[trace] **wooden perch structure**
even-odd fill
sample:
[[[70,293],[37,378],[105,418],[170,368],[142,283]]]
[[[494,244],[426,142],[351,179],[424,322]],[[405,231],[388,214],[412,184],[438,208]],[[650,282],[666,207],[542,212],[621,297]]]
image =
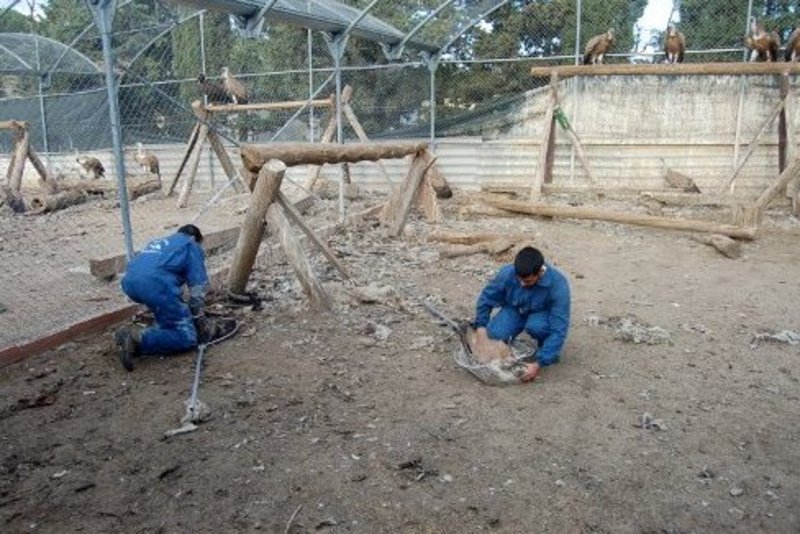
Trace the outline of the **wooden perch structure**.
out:
[[[67,207],[85,202],[88,198],[85,192],[78,190],[67,190],[53,194],[33,197],[30,203],[33,213],[44,213],[59,210]]]
[[[294,101],[272,102],[259,103],[237,104],[208,104],[204,109],[210,113],[233,113],[253,111],[263,111],[286,110],[297,109],[305,106],[312,107],[333,107],[332,98],[307,101]]]
[[[430,180],[430,170],[435,164],[435,158],[424,148],[414,156],[406,179],[392,193],[380,215],[380,220],[389,228],[389,235],[397,236],[401,234],[408,216],[415,200],[420,204],[429,222],[439,222],[441,215],[436,195]]]
[[[481,200],[491,206],[513,212],[539,216],[597,220],[666,229],[720,234],[739,239],[751,240],[756,238],[757,228],[722,224],[704,221],[676,219],[646,215],[589,208],[566,206],[551,206],[503,199],[484,195]]]
[[[778,179],[767,188],[751,206],[745,206],[739,205],[735,206],[734,215],[734,224],[752,226],[759,226],[763,218],[763,214],[773,200],[779,196],[789,183],[796,179],[800,178],[800,158],[795,158],[789,166],[779,175]]]
[[[554,73],[562,78],[574,76],[613,76],[622,75],[626,76],[661,75],[665,76],[686,75],[696,76],[701,75],[719,76],[724,75],[761,75],[800,74],[800,63],[792,62],[768,62],[758,63],[754,62],[742,63],[728,62],[724,63],[685,63],[663,64],[605,64],[583,65],[565,65],[538,67],[531,68],[531,75],[535,77],[549,77]]]
[[[258,172],[265,163],[271,159],[278,159],[285,163],[287,167],[308,164],[317,165],[339,163],[353,163],[361,161],[376,161],[382,159],[402,158],[407,155],[415,154],[427,148],[427,143],[419,142],[388,142],[386,143],[356,143],[343,145],[332,143],[327,144],[305,143],[275,143],[267,145],[243,145],[240,150],[244,167],[251,172]]]
[[[48,195],[56,192],[57,188],[54,181],[31,146],[30,139],[29,126],[27,122],[11,120],[9,121],[0,121],[0,130],[8,130],[13,132],[15,146],[7,172],[7,182],[2,191],[13,211],[20,212],[25,210],[24,202],[21,195],[21,188],[24,171],[25,161],[29,159],[39,175],[39,184]]]

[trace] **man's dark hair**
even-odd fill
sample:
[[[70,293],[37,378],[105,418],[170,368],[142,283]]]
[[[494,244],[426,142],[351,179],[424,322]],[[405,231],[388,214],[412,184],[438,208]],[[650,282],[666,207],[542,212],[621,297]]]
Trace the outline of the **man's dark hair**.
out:
[[[199,228],[193,224],[189,224],[183,226],[178,229],[178,233],[181,233],[193,237],[195,241],[199,244],[203,242],[203,236]]]
[[[515,258],[514,263],[516,274],[519,277],[527,277],[540,271],[544,263],[544,258],[541,252],[537,249],[529,246],[521,249]]]

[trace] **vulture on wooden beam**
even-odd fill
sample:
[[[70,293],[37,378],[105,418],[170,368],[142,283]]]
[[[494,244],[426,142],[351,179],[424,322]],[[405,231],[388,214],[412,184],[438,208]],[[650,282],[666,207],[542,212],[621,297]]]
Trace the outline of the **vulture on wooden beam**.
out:
[[[82,167],[88,177],[96,180],[105,176],[105,170],[100,160],[91,156],[78,156],[76,159],[77,163]]]
[[[141,167],[148,172],[157,175],[159,182],[161,178],[160,173],[160,167],[158,158],[153,154],[147,150],[144,149],[142,142],[137,142],[137,151],[135,158]]]
[[[585,53],[583,59],[583,64],[602,64],[606,53],[612,48],[614,41],[613,29],[610,29],[606,32],[592,37],[587,43],[585,47]]]
[[[788,40],[786,44],[785,53],[785,60],[789,62],[793,61],[797,61],[800,56],[800,26],[793,31]]]
[[[223,87],[227,93],[228,97],[232,100],[234,104],[247,104],[249,99],[248,91],[244,85],[231,75],[228,67],[223,67],[222,72]]]
[[[208,104],[222,104],[229,103],[230,100],[226,91],[222,86],[207,79],[204,74],[200,74],[197,79],[202,93],[207,96]]]
[[[685,47],[685,38],[684,34],[676,29],[675,25],[670,24],[665,38],[665,43],[664,47],[666,56],[666,63],[681,63],[684,61]]]
[[[754,16],[751,20],[751,35],[745,37],[745,45],[751,52],[750,61],[774,62],[778,60],[778,51],[780,47],[780,38],[776,32],[767,32],[761,23],[758,22]]]

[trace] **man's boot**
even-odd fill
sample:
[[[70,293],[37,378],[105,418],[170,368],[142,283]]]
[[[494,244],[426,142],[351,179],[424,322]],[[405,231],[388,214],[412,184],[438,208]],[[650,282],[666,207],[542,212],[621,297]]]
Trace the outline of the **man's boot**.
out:
[[[117,346],[119,359],[123,367],[129,372],[134,370],[133,359],[138,356],[139,348],[139,340],[137,335],[128,328],[123,328],[116,331],[114,335],[115,343]]]

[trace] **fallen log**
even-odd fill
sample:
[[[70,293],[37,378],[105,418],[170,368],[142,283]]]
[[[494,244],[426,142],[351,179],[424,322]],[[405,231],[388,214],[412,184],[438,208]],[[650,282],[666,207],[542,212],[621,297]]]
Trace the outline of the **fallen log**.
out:
[[[671,218],[580,207],[533,204],[526,202],[495,198],[485,195],[480,199],[490,206],[512,212],[538,216],[596,220],[674,230],[722,234],[734,238],[748,240],[756,239],[757,228],[715,223],[707,221],[676,219]]]
[[[412,205],[414,198],[418,195],[418,191],[427,171],[434,163],[435,159],[427,159],[419,155],[412,161],[407,177],[392,194],[380,218],[389,229],[389,234],[396,237],[401,234]]]
[[[60,191],[79,191],[91,196],[96,195],[106,197],[112,197],[117,195],[117,187],[116,182],[101,180],[76,180],[64,180],[57,182],[58,187]],[[143,177],[127,177],[126,182],[130,201],[140,196],[154,192],[161,189],[161,183],[157,178]]]
[[[695,241],[711,246],[727,258],[735,259],[740,257],[742,253],[741,243],[724,235],[716,234],[709,235],[699,235],[692,237]]]
[[[476,233],[468,234],[450,231],[451,230],[436,230],[429,233],[427,237],[428,241],[433,241],[461,245],[473,245],[478,243],[503,239],[509,239],[518,242],[523,242],[532,241],[532,236],[527,234],[517,234],[513,235],[496,233]]]
[[[88,198],[85,192],[75,190],[68,190],[59,192],[54,194],[37,196],[32,198],[30,204],[32,213],[37,214],[52,212],[85,202]]]
[[[440,256],[444,258],[452,258],[476,254],[487,254],[495,256],[503,253],[511,249],[515,246],[516,242],[510,239],[503,238],[490,241],[485,241],[470,245],[451,245],[445,248],[440,251]]]
[[[240,152],[244,167],[250,172],[258,172],[265,163],[271,159],[276,159],[284,162],[287,167],[306,164],[317,165],[340,163],[353,163],[361,161],[376,161],[382,159],[395,159],[420,152],[427,147],[426,143],[356,143],[343,145],[334,143],[275,143],[267,145],[254,145],[250,144],[242,145]]]

